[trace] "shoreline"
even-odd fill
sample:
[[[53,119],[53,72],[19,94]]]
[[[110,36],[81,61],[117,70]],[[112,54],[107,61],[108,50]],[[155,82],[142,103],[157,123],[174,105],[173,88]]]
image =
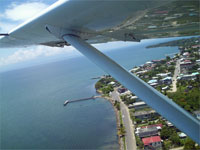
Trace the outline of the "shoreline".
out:
[[[95,88],[97,93],[101,95],[102,97],[103,98],[109,101],[111,104],[114,110],[116,119],[117,129],[117,133],[116,133],[118,137],[119,150],[123,150],[124,148],[123,149],[123,145],[122,142],[123,144],[122,137],[121,139],[119,134],[120,124],[120,117],[119,112],[116,107],[115,107],[113,102],[115,101],[110,97],[108,96],[104,96],[101,91],[100,91]]]

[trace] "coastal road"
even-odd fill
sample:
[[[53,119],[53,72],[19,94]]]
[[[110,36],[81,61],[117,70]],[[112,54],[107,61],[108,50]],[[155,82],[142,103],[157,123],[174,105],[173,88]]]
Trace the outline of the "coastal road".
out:
[[[121,100],[117,91],[115,90],[114,90],[111,95],[113,99],[118,101],[120,102],[120,106],[121,110],[123,123],[125,127],[126,132],[125,137],[126,146],[126,150],[136,150],[136,142],[134,132],[134,127],[131,120],[128,108]]]
[[[177,90],[177,86],[176,85],[177,81],[177,77],[180,73],[180,60],[177,60],[175,68],[174,75],[172,79],[173,80],[172,83],[172,88],[170,92],[176,92]]]

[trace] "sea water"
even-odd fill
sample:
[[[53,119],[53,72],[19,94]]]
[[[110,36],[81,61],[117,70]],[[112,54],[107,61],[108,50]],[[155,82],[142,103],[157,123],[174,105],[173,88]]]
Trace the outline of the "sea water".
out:
[[[91,78],[100,76],[106,73],[85,58],[86,57],[79,56],[79,57],[22,69],[4,72],[0,74],[0,149],[110,149],[119,149],[118,139],[117,135],[116,116],[111,104],[107,100],[100,98],[92,100],[70,103],[64,107],[63,103],[68,99],[72,100],[97,95],[94,85],[97,80],[92,80]],[[108,55],[128,69],[130,69],[134,66],[140,65],[153,59],[158,59],[165,58],[167,54],[177,53],[179,48],[175,47],[155,48],[147,49],[143,46],[131,46],[129,47],[123,48],[106,52]]]

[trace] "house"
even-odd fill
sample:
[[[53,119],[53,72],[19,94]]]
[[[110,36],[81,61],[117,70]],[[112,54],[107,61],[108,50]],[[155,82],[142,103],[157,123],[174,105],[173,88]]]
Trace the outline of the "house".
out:
[[[149,61],[144,64],[146,65],[150,65],[150,66],[154,63],[150,61]]]
[[[155,87],[159,85],[158,83],[151,83],[150,86]]]
[[[152,26],[148,26],[148,29],[156,29],[158,27],[154,25],[150,25]]]
[[[159,63],[160,63],[161,60],[152,60],[152,62],[156,64]]]
[[[137,75],[140,75],[145,73],[149,71],[146,70],[144,70],[136,72]]]
[[[126,91],[120,94],[120,96],[124,95],[128,95],[126,96],[131,97],[130,94],[131,96],[132,92],[128,90],[126,90]]]
[[[161,80],[162,84],[168,84],[166,85],[172,84],[172,77],[165,77],[165,78]]]
[[[162,78],[166,77],[171,76],[171,72],[167,73],[160,73],[155,75],[158,77],[162,77]]]
[[[152,77],[152,79],[157,80],[159,78],[157,77]]]
[[[141,138],[153,136],[158,135],[158,129],[155,127],[151,127],[153,128],[137,128],[135,134],[139,136]]]
[[[188,73],[186,72],[190,69],[195,65],[189,60],[184,60],[184,61],[180,63],[180,69],[182,73]]]
[[[131,100],[135,100],[136,102],[141,101],[137,96],[131,96],[130,98]]]
[[[188,136],[184,133],[182,131],[179,135],[180,138],[186,138]]]
[[[164,19],[165,21],[173,19],[174,19],[178,18],[174,16],[175,17],[165,17]]]
[[[128,71],[133,73],[140,69],[140,67],[139,67],[135,67],[137,68],[134,68]]]
[[[195,111],[193,112],[196,116],[197,119],[200,120],[200,109],[199,111]]]
[[[193,46],[191,47],[193,48],[200,48],[200,45],[195,45]]]
[[[191,74],[187,75],[182,75],[176,79],[183,80],[195,80],[196,78],[196,74]],[[198,75],[198,74],[197,73],[197,75]]]
[[[164,91],[169,89],[169,86],[166,86],[161,89]]]
[[[151,149],[158,149],[162,148],[162,145],[160,136],[151,136],[153,137],[142,138],[142,141],[144,145],[144,149],[146,150]]]
[[[120,94],[125,92],[126,91],[128,90],[125,88],[118,88],[117,90]]]
[[[174,127],[174,126],[171,122],[167,121],[166,123],[168,127]]]
[[[113,81],[112,81],[108,84],[114,86],[117,84]]]
[[[134,113],[134,117],[138,119],[144,120],[145,119],[151,119],[151,120],[155,117],[159,116],[159,114],[154,110],[150,110],[148,111],[137,111]]]
[[[199,75],[199,72],[195,72],[190,75],[196,76]]]
[[[185,52],[181,55],[185,58],[187,58],[191,55],[187,52]]]
[[[196,64],[200,65],[200,59],[198,59],[197,61],[196,59]]]
[[[155,127],[159,130],[161,130],[163,125],[161,124],[152,124],[154,125],[143,126],[140,128],[150,128]]]
[[[130,108],[134,108],[136,110],[146,108],[148,107],[146,103],[142,101],[138,102],[133,103],[132,107]],[[129,107],[130,107],[130,106],[129,105]]]
[[[157,80],[153,79],[155,80],[150,80],[146,83],[150,84],[157,83],[159,81]]]

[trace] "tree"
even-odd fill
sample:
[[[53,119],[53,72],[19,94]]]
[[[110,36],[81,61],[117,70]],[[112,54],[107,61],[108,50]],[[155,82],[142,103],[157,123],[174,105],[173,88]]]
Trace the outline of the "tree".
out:
[[[120,110],[120,104],[118,102],[116,106],[117,110]]]
[[[137,118],[135,120],[137,124],[141,123],[143,121],[141,119]]]
[[[116,110],[120,110],[120,103],[116,101],[115,100],[114,106],[118,109]]]
[[[184,150],[196,150],[195,143],[194,141],[187,137],[187,138],[184,145]]]
[[[98,81],[95,85],[95,87],[97,90],[103,87],[102,83]]]
[[[174,145],[180,146],[181,144],[180,139],[176,132],[174,131],[170,136],[170,138],[169,138],[172,142]]]
[[[124,95],[120,96],[120,97],[122,101],[126,101],[126,97],[127,96]]]
[[[162,139],[164,140],[169,138],[171,134],[171,130],[167,127],[163,127],[160,133]]]
[[[172,141],[164,141],[162,145],[162,149],[165,150],[169,150],[171,145],[172,145],[171,142]]]
[[[139,149],[143,149],[144,147],[144,145],[140,138],[137,136],[136,135],[136,139],[137,147],[138,145]]]
[[[166,60],[169,61],[171,58],[168,56],[166,56]]]

